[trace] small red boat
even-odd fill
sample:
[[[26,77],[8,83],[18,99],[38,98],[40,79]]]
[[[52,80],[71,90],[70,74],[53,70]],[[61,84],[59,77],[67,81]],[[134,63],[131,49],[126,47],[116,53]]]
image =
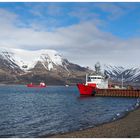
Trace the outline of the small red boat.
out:
[[[27,83],[27,87],[34,88],[42,88],[46,87],[46,84],[43,82],[42,82],[38,85],[36,85],[32,83],[28,84]]]

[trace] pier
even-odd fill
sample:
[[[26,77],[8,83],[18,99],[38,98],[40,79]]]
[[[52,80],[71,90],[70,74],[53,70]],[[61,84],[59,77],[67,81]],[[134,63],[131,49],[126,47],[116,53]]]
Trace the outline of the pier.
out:
[[[132,97],[136,98],[140,97],[140,90],[135,90],[121,89],[95,89],[94,94],[95,92],[95,96],[99,97],[97,96],[104,96],[107,97],[105,96],[110,97]]]

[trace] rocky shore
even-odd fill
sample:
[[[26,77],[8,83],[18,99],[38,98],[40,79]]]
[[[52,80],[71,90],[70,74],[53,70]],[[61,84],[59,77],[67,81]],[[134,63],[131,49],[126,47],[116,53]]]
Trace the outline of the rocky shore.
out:
[[[49,137],[58,138],[140,138],[140,108],[138,108],[138,109],[131,112],[128,115],[121,119],[116,121],[105,124],[92,128],[91,128],[84,130],[78,131],[62,134],[61,134],[50,136]],[[48,136],[42,136],[44,137],[48,137]]]

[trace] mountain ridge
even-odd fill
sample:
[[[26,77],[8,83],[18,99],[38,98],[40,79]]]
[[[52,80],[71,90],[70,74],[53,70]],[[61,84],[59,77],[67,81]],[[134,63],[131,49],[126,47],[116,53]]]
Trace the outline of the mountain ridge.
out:
[[[85,75],[85,73],[88,73],[93,71],[89,69],[70,62],[65,58],[62,57],[57,51],[53,50],[30,51],[18,49],[8,49],[10,50],[3,49],[0,53],[0,66],[1,70],[6,71],[7,71],[7,75],[5,73],[6,77],[8,74],[13,74],[13,75],[16,79],[16,83],[23,83],[32,82],[32,81],[37,83],[41,81],[42,80],[48,83],[53,84],[53,83],[57,84],[56,80],[57,82],[61,84],[67,84],[74,83],[82,81],[84,81]],[[3,82],[3,79],[0,81]],[[1,74],[2,76],[2,71]]]
[[[21,84],[19,83],[25,84],[29,82],[32,82],[39,83],[40,81],[44,81],[49,84],[75,84],[79,82],[81,83],[85,82],[85,77],[86,73],[94,73],[94,70],[90,69],[91,68],[83,67],[81,66],[70,62],[65,58],[62,57],[57,51],[48,49],[44,50],[29,51],[20,49],[6,49],[4,48],[0,50],[0,83],[12,83]],[[123,75],[123,79],[126,84],[136,84],[140,83],[140,68],[126,68],[122,66],[115,66],[104,64],[101,68],[103,67],[103,71],[109,76],[111,81],[117,82],[121,82]]]

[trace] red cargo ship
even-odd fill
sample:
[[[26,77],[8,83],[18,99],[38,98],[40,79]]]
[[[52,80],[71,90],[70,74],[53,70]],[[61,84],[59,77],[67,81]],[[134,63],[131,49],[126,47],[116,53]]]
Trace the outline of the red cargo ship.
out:
[[[133,87],[129,88],[127,88],[127,89],[123,87],[123,74],[122,76],[121,87],[120,87],[116,85],[113,87],[108,86],[108,77],[105,73],[104,76],[100,71],[100,65],[98,62],[95,66],[96,73],[95,71],[95,73],[90,75],[86,75],[86,83],[84,84],[77,84],[78,90],[79,88],[80,95],[86,95],[101,96],[122,97],[136,97],[136,98],[140,97],[140,89],[133,89]]]
[[[80,84],[82,83],[77,84],[77,86],[81,95],[93,95],[95,94],[97,89],[108,89],[108,78],[106,78],[100,75],[90,75],[88,76],[86,75],[87,78],[85,79],[87,79],[85,84]]]
[[[78,90],[79,88],[80,95],[95,95],[97,92],[98,90],[100,93],[101,89],[104,93],[105,90],[109,90],[108,91],[112,88],[109,88],[108,84],[108,80],[109,78],[106,74],[102,74],[100,71],[100,65],[101,64],[97,63],[95,65],[95,73],[93,74],[87,75],[86,73],[86,83],[84,84],[80,84],[82,83],[77,84]],[[121,89],[125,89],[123,87],[123,78],[122,81],[122,86],[121,88],[117,87],[115,88],[119,89],[117,88]]]
[[[36,85],[32,83],[28,84],[27,83],[27,87],[34,88],[42,88],[46,87],[46,84],[43,82],[42,82],[38,85]]]
[[[90,75],[86,75],[86,83],[84,84],[80,84],[82,83],[77,84],[77,86],[81,95],[94,95],[96,91],[96,89],[108,89],[108,77],[107,75],[103,75],[100,71],[100,65],[98,62],[96,65],[95,63],[95,68],[96,72],[95,73]]]

